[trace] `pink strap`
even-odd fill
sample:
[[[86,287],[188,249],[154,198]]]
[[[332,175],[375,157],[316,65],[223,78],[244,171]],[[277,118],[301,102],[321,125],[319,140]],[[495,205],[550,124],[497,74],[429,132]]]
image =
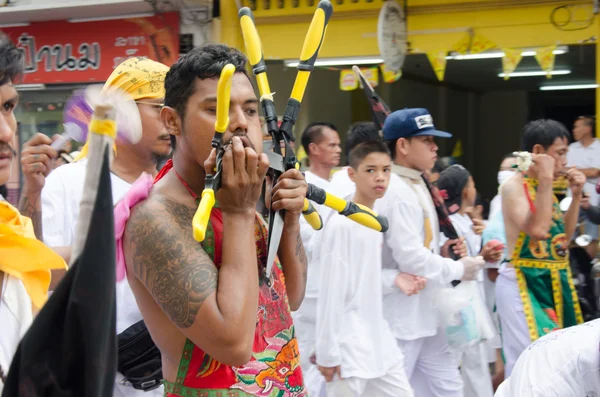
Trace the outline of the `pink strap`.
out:
[[[151,175],[143,173],[134,183],[128,192],[117,204],[114,209],[114,214],[116,246],[116,269],[117,281],[123,280],[126,275],[126,266],[123,247],[123,243],[122,239],[127,221],[131,213],[131,208],[148,197],[151,188],[153,184],[153,179]]]

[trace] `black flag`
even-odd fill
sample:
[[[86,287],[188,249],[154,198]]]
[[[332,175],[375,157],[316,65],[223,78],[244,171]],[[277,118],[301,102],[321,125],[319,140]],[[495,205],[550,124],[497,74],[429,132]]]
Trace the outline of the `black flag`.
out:
[[[115,268],[115,246],[113,208],[109,167],[109,146],[105,146],[104,154],[95,196],[90,194],[93,204],[87,237],[80,254],[72,262],[70,269],[42,309],[20,343],[10,367],[2,397],[102,397],[113,396],[117,359],[115,290],[116,279]],[[90,214],[82,214],[81,218]]]

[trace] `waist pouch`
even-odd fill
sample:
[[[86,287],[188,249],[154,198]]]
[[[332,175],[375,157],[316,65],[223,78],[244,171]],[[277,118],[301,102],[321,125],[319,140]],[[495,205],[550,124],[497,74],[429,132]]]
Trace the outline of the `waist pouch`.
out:
[[[118,335],[118,370],[125,378],[125,382],[129,383],[136,389],[146,391],[154,390],[160,386],[162,379],[162,365],[160,352],[153,341],[143,320],[134,324]]]

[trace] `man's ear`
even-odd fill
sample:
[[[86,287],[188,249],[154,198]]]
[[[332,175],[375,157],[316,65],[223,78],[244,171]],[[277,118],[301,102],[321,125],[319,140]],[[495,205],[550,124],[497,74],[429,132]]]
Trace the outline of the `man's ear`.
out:
[[[532,153],[537,154],[545,154],[546,152],[546,151],[543,146],[539,144],[535,144],[533,148]]]
[[[356,182],[356,171],[352,167],[351,165],[348,169],[348,175],[350,179],[354,182]]]
[[[181,135],[182,128],[181,124],[181,119],[179,115],[176,110],[168,106],[164,106],[161,110],[160,114],[161,120],[167,131],[170,135],[177,136]]]
[[[317,153],[319,152],[319,148],[317,144],[313,142],[311,142],[308,146],[309,151],[307,152],[310,153],[312,155]]]
[[[399,138],[396,143],[396,153],[402,153],[405,157],[408,153],[410,145],[410,141],[404,138]]]

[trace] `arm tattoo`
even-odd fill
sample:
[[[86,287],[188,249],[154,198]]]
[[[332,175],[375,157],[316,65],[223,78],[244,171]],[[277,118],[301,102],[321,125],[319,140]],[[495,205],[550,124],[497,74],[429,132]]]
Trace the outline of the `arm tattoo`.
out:
[[[193,239],[191,221],[195,213],[195,209],[164,199],[158,199],[151,203],[142,203],[135,210],[127,225],[127,232],[131,247],[134,273],[146,287],[155,300],[178,328],[187,328],[193,325],[197,314],[204,300],[217,290],[218,270],[200,244]]]
[[[306,285],[307,279],[307,259],[305,251],[303,245],[300,233],[298,233],[296,239],[296,247],[295,254],[298,259],[302,265],[303,269],[303,276],[304,282]]]
[[[43,241],[42,215],[41,208],[41,197],[34,198],[34,200],[30,200],[29,196],[23,196],[20,201],[19,206],[19,210],[23,216],[27,216],[31,219],[36,237],[38,240]]]

